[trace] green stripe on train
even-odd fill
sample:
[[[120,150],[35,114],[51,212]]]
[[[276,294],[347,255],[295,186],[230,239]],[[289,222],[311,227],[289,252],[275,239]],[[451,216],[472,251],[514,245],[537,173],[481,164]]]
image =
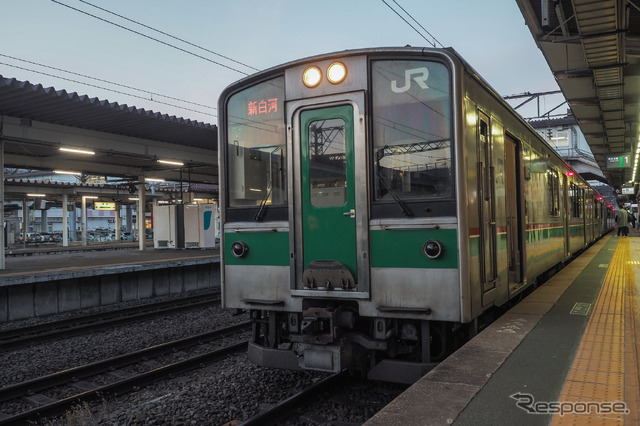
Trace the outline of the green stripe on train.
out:
[[[233,233],[225,233],[225,263],[229,265],[262,265],[289,266],[289,232],[267,232]],[[235,257],[231,252],[231,245],[237,241],[243,241],[250,248],[244,257],[240,258]]]
[[[449,269],[458,267],[456,229],[430,229],[396,230],[371,231],[370,238],[371,267],[384,268],[428,268]],[[445,248],[444,254],[439,259],[430,259],[426,257],[422,250],[424,243],[432,239],[440,241]]]

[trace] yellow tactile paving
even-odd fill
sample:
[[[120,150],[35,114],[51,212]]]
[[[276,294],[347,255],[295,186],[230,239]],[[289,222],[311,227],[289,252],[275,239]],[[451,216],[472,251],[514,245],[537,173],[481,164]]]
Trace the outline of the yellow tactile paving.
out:
[[[633,269],[640,254],[634,251],[633,262],[629,239],[620,239],[612,259],[577,353],[564,385],[559,401],[574,404],[576,413],[553,416],[552,425],[635,425],[640,424],[638,410],[640,406],[640,396],[638,354],[640,347],[640,333],[638,304]],[[621,414],[621,407],[626,409],[626,414]],[[596,405],[603,402],[608,405]]]

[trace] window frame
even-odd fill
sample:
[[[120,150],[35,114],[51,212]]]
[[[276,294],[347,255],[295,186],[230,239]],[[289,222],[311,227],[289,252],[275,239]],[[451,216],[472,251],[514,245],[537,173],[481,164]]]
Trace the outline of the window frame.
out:
[[[375,164],[375,142],[374,127],[373,74],[375,62],[389,62],[408,61],[440,64],[445,68],[448,74],[449,102],[449,113],[450,169],[450,178],[451,192],[449,196],[438,198],[401,198],[402,203],[408,207],[414,217],[421,217],[426,218],[444,216],[456,216],[457,212],[456,191],[457,186],[456,177],[457,164],[456,159],[456,136],[454,122],[456,105],[459,101],[454,96],[455,75],[449,63],[437,57],[430,58],[422,56],[372,56],[368,58],[368,93],[366,98],[369,119],[368,128],[369,172],[369,189],[370,219],[383,219],[406,218],[407,216],[395,200],[384,200],[376,199],[376,187],[375,183],[377,180]]]

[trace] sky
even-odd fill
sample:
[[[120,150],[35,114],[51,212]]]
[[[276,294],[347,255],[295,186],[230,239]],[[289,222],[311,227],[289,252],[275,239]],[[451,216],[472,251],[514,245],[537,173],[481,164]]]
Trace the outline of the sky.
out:
[[[217,124],[217,101],[225,87],[251,73],[307,56],[356,48],[442,45],[456,49],[500,95],[559,90],[551,73],[525,24],[515,0],[453,0],[449,1],[417,0],[86,0],[0,0],[2,19],[0,27],[0,75],[90,97],[207,123]],[[541,101],[542,112],[554,107],[563,100],[550,96]],[[526,117],[534,113],[532,105],[518,111]],[[388,7],[393,8],[423,34],[417,32]]]

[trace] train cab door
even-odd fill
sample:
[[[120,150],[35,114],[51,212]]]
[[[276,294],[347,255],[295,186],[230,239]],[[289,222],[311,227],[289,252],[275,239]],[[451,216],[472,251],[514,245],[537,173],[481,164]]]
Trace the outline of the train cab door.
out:
[[[566,174],[562,174],[563,178],[563,209],[564,245],[564,259],[571,257],[570,238],[570,227],[569,188],[568,178]]]
[[[520,174],[521,166],[521,150],[517,141],[513,139],[508,135],[505,135],[505,192],[507,245],[509,288],[511,293],[516,291],[523,285],[524,273],[524,253],[523,240],[524,238],[522,214],[523,209],[522,202],[523,199]]]
[[[493,146],[491,137],[489,117],[479,112],[478,133],[478,189],[480,230],[480,268],[482,280],[483,306],[489,305],[494,299],[488,294],[495,288],[497,276],[497,235],[495,203],[495,170],[493,164]]]
[[[357,256],[366,242],[362,228],[367,209],[360,200],[366,200],[366,190],[361,194],[356,189],[366,177],[366,167],[355,164],[364,164],[363,142],[361,148],[357,148],[354,139],[364,137],[359,121],[354,118],[355,105],[348,104],[329,107],[305,109],[295,115],[299,123],[299,167],[294,168],[299,175],[299,203],[300,219],[297,225],[296,249],[297,257],[295,288],[307,295],[311,292],[325,291],[326,295],[347,296],[366,291],[363,260]]]

